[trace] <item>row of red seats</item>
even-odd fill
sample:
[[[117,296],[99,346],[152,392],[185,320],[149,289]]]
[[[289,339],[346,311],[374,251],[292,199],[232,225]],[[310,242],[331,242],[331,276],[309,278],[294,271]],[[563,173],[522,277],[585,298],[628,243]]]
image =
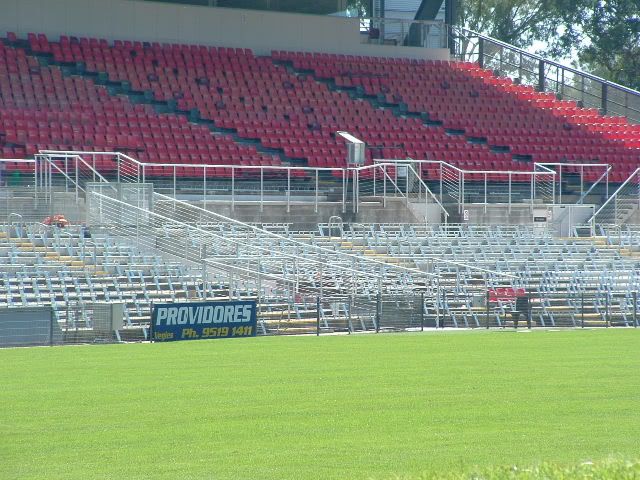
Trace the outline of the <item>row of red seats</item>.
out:
[[[107,71],[111,79],[129,82],[134,89],[151,90],[157,100],[177,99],[179,108],[186,110],[197,108],[203,118],[214,121],[217,126],[234,129],[244,138],[259,138],[263,145],[280,149],[299,158],[334,163],[332,148],[337,144],[332,128],[346,129],[356,134],[383,153],[401,156],[420,153],[440,155],[445,159],[460,163],[473,162],[487,165],[508,161],[513,170],[529,166],[512,160],[512,154],[493,153],[487,146],[469,148],[464,138],[451,138],[443,128],[424,127],[418,118],[398,118],[389,111],[376,110],[369,103],[354,100],[344,93],[332,91],[311,78],[292,74],[276,62],[284,60],[293,61],[296,66],[329,75],[336,81],[366,87],[371,94],[383,94],[393,103],[410,102],[410,110],[430,112],[448,128],[453,126],[489,139],[502,141],[520,154],[547,157],[557,161],[582,161],[587,154],[582,146],[562,141],[579,133],[581,138],[592,139],[597,143],[588,145],[592,152],[609,156],[621,165],[626,164],[635,131],[625,122],[600,116],[595,111],[579,109],[574,102],[561,102],[550,96],[493,76],[487,71],[469,64],[370,58],[366,57],[275,52],[271,58],[260,58],[247,51],[212,49],[200,46],[147,44],[119,42],[113,45],[97,39],[62,39],[58,43],[33,35],[30,39],[32,46],[49,48],[76,62],[84,62],[89,72]],[[533,122],[540,122],[538,138],[548,135],[557,148],[552,151],[534,148],[542,143],[519,140],[503,126],[489,122],[490,118],[509,118],[509,127],[531,129]],[[83,93],[92,89],[55,88],[50,106],[76,108],[78,104],[93,100]],[[274,122],[283,127],[283,132],[264,133],[247,129],[246,125],[271,126]],[[17,104],[33,91],[11,85],[11,93],[18,93]],[[574,127],[566,135],[556,135],[564,122]],[[451,147],[430,150],[424,146],[426,141]],[[598,131],[611,132],[623,137],[609,141]],[[299,147],[291,147],[291,137],[299,140]],[[22,60],[20,74],[24,77],[26,64]],[[222,65],[229,66],[228,71],[214,68]],[[476,122],[475,116],[488,122]],[[372,135],[372,127],[379,135]]]
[[[563,102],[546,93],[535,92],[530,88],[514,84],[508,80],[492,77],[490,73],[472,65],[455,63],[434,65],[431,74],[426,74],[420,65],[408,65],[402,73],[386,65],[376,65],[364,60],[346,61],[330,56],[301,57],[297,54],[278,52],[278,59],[292,61],[296,68],[312,70],[322,77],[334,79],[338,84],[366,86],[365,92],[372,94],[383,94],[390,103],[406,102],[410,111],[428,111],[431,118],[443,121],[447,127],[465,130],[470,136],[487,138],[492,141],[501,140],[494,145],[509,146],[513,152],[530,155],[537,160],[536,150],[529,147],[535,142],[519,142],[495,121],[496,117],[511,126],[520,122],[519,126],[531,128],[532,124],[545,131],[538,136],[539,142],[551,145],[555,153],[547,157],[551,161],[574,161],[587,162],[604,158],[604,152],[613,148],[616,153],[610,157],[618,169],[629,169],[626,159],[631,156],[639,159],[638,152],[627,148],[640,140],[640,131],[629,125],[625,119],[601,116],[593,109],[581,109],[573,102]],[[594,139],[597,144],[591,144],[589,153],[582,149],[568,147],[564,140],[576,134],[580,136]],[[427,85],[417,91],[410,83],[421,77]],[[603,135],[594,135],[594,131],[617,132],[614,140]],[[478,122],[483,116],[488,121]]]
[[[235,143],[228,135],[213,135],[206,127],[191,124],[182,116],[157,114],[150,106],[131,104],[125,97],[111,97],[105,88],[97,85],[90,79],[78,77],[64,77],[57,67],[43,67],[23,69],[16,75],[9,70],[5,72],[3,66],[20,64],[36,66],[37,59],[30,57],[20,48],[3,48],[0,57],[0,141],[3,155],[8,158],[35,154],[40,149],[99,151],[125,150],[135,152],[139,158],[150,162],[201,163],[219,164],[280,165],[279,159],[273,155],[258,154],[254,146],[246,146]],[[189,142],[197,142],[198,149],[190,148]],[[28,166],[15,167],[26,171]]]
[[[367,103],[355,102],[345,94],[331,91],[311,79],[302,79],[273,64],[270,59],[247,57],[245,63],[235,63],[245,67],[245,71],[226,72],[224,77],[207,78],[213,83],[207,88],[195,88],[199,66],[205,66],[210,56],[201,49],[184,49],[179,52],[189,52],[188,56],[173,52],[169,56],[164,49],[140,46],[129,62],[130,52],[123,46],[103,46],[99,48],[84,48],[74,49],[74,60],[86,62],[87,66],[102,69],[110,68],[115,79],[150,87],[157,100],[179,97],[178,104],[181,109],[199,108],[201,116],[215,121],[217,125],[226,128],[239,128],[239,134],[255,139],[257,134],[240,129],[246,121],[265,122],[275,120],[283,120],[291,126],[299,126],[288,118],[292,112],[297,113],[301,121],[306,116],[306,124],[325,124],[327,119],[320,115],[323,111],[332,114],[332,121],[355,132],[359,132],[359,127],[373,122],[381,126],[383,131],[391,127],[404,131],[408,122],[393,116],[390,112],[383,112],[374,109]],[[423,127],[417,122],[424,136],[444,142],[447,137],[444,131],[434,131]],[[266,146],[285,149],[283,138],[260,138]],[[412,140],[405,138],[387,138],[388,143],[403,143],[407,149]],[[327,132],[322,132],[326,146],[335,145],[335,139]],[[309,145],[305,145],[305,151],[293,154],[308,159],[312,152]],[[300,138],[307,138],[295,130],[289,129]],[[298,114],[305,109],[310,111],[303,117]],[[485,149],[485,153],[490,156],[491,152]],[[144,77],[152,74],[151,79]],[[216,105],[220,101],[225,105]],[[327,108],[329,101],[332,107]]]

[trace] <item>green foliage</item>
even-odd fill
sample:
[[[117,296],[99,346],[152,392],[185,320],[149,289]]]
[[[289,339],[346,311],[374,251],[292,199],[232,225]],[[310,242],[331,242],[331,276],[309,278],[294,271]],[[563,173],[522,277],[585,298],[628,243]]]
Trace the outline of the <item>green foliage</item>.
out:
[[[547,464],[578,465],[589,459],[597,462],[616,454],[624,458],[637,458],[640,433],[640,330],[604,329],[595,331],[469,332],[301,337],[278,337],[184,342],[172,344],[142,344],[0,350],[0,478],[5,479],[185,479],[205,478],[224,479],[507,478],[544,478],[520,476],[498,465],[539,465],[543,473]],[[550,474],[552,478],[574,478]]]
[[[371,0],[347,0],[346,5],[347,5],[347,9],[351,14],[352,16],[365,17],[371,17]]]
[[[640,89],[640,2],[636,0],[603,0],[594,2],[593,12],[583,23],[584,38],[590,43],[579,50],[579,61],[586,67],[601,74],[606,78],[633,88]]]
[[[561,16],[558,12],[564,0],[464,0],[463,5],[461,22],[469,29],[484,33],[490,36],[522,48],[530,47],[537,40],[547,38],[557,30]]]

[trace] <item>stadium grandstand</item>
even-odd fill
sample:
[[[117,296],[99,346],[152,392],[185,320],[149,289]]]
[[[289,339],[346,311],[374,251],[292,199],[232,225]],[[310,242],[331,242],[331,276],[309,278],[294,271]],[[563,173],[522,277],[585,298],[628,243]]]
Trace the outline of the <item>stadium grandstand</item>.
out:
[[[640,436],[638,328],[640,321],[640,26],[638,1],[393,0],[0,0],[0,365],[0,478],[443,479],[640,478],[637,440]]]
[[[535,55],[456,25],[458,2],[371,2],[371,18],[350,17],[346,1],[256,3],[143,1],[85,2],[63,1],[51,16],[37,15],[41,3],[8,2],[0,23],[6,33],[0,40],[0,145],[2,156],[1,308],[10,313],[19,309],[51,310],[56,328],[43,334],[51,342],[147,340],[154,303],[255,300],[258,334],[345,332],[442,328],[482,328],[514,326],[523,312],[529,326],[637,326],[638,256],[638,166],[640,158],[640,95],[635,91]],[[40,343],[42,339],[5,322],[3,344]],[[113,328],[101,328],[104,308],[117,317]],[[527,299],[526,311],[516,305],[521,296]]]

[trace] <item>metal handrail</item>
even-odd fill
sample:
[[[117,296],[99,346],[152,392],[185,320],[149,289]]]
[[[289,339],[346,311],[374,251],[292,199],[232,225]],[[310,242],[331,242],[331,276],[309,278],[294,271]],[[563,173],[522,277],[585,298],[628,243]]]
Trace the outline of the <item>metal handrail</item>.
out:
[[[616,83],[586,72],[568,66],[522,49],[489,36],[463,27],[455,26],[450,26],[452,31],[457,30],[470,33],[473,36],[487,40],[497,45],[527,56],[537,60],[542,61],[546,64],[556,67],[577,75],[582,76],[595,81],[600,82],[632,94],[640,96],[640,92],[625,86]]]
[[[597,76],[540,56],[475,31],[452,25],[449,29],[452,40],[457,42],[457,50],[453,55],[463,61],[476,61],[481,67],[485,67],[485,59],[499,62],[501,66],[506,65],[518,70],[520,78],[525,71],[538,82],[528,81],[529,85],[535,85],[538,90],[560,93],[576,101],[587,101],[590,106],[601,109],[602,114],[621,115],[633,122],[640,122],[640,92]],[[485,52],[485,45],[499,50],[497,54]],[[472,48],[468,51],[462,48],[462,43],[469,43]],[[537,67],[527,68],[529,63],[537,63]],[[520,58],[510,62],[509,57]],[[555,70],[555,77],[548,71]],[[548,85],[554,85],[558,88],[548,88]],[[503,52],[508,53],[504,59]]]
[[[435,164],[442,165],[463,174],[468,174],[509,175],[524,175],[528,176],[547,175],[557,175],[557,172],[549,169],[545,165],[549,164],[534,163],[534,167],[537,164],[548,171],[532,171],[510,170],[466,170],[441,160],[413,159],[373,159],[374,162],[380,162],[380,164],[389,163],[395,164],[398,163],[414,163]]]
[[[608,204],[613,200],[617,198],[617,196],[622,190],[640,171],[640,167],[638,167],[620,186],[605,202],[587,221],[588,224],[595,226],[595,219]]]
[[[578,204],[582,204],[587,195],[589,195],[592,190],[593,190],[595,186],[599,184],[603,178],[608,177],[609,174],[613,167],[609,165],[605,171],[596,181],[592,183],[591,187],[585,192],[582,194],[577,203]],[[607,191],[608,189],[608,182],[607,184]]]
[[[444,213],[445,217],[445,224],[448,223],[449,212],[445,208],[438,199],[429,188],[424,181],[410,164],[409,167],[417,179],[421,186],[425,188],[425,196],[428,194],[432,199],[439,207],[442,212]]]

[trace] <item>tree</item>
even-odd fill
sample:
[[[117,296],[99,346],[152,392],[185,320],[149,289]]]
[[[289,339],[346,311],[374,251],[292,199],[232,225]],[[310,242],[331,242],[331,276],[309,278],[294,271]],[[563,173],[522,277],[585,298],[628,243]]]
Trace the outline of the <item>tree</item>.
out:
[[[371,4],[370,0],[347,0],[347,10],[354,16],[362,17],[366,17],[371,16]]]
[[[608,0],[594,2],[593,10],[581,26],[583,31],[584,39],[588,41],[587,45],[578,51],[578,58],[580,66],[617,83],[640,90],[640,3],[636,0]]]

